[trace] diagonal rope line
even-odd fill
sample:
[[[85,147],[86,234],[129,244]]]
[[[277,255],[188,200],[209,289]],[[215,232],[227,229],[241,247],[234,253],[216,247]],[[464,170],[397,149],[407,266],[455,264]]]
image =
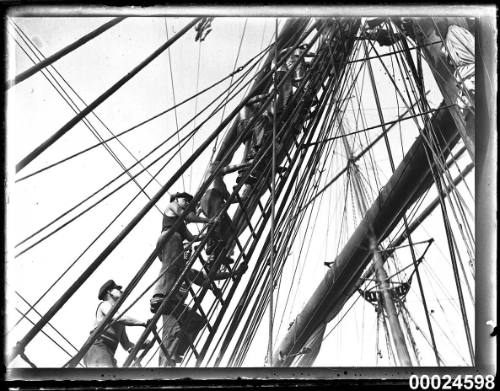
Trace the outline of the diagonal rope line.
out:
[[[206,350],[206,348],[204,348],[201,354],[203,355]],[[239,144],[235,144],[231,149],[235,149],[233,148]],[[241,142],[238,140],[234,142],[237,143]],[[270,102],[267,102],[262,106],[264,106]],[[234,110],[233,113],[235,113],[238,108]],[[240,106],[244,104],[244,102],[243,102],[239,104],[241,105]],[[243,133],[239,138],[241,139],[243,135]],[[252,122],[248,125],[251,126]],[[250,175],[250,173],[246,174],[249,175]],[[220,316],[219,314],[219,318],[220,320]],[[238,185],[239,186],[243,184]],[[227,119],[226,122],[228,121]],[[228,154],[230,153],[229,151]],[[263,154],[262,157],[264,156]],[[269,99],[267,100],[269,101]],[[214,173],[213,175],[215,175]],[[229,200],[228,202],[230,202]]]
[[[283,251],[286,251],[286,247],[283,247],[283,250],[281,252],[283,255]],[[289,218],[291,216],[291,212],[287,212],[290,214],[288,214]],[[313,167],[312,165],[308,164],[307,167]],[[314,186],[312,188],[314,189],[318,186]],[[307,189],[308,185],[307,185],[302,185],[305,186]],[[300,208],[300,203],[298,204],[299,206]],[[299,191],[297,190],[296,190],[297,192]],[[286,236],[286,234],[283,235]],[[262,309],[262,304],[261,307]],[[325,161],[324,163],[326,163]],[[310,178],[312,178],[311,176]],[[296,232],[298,232],[297,230]],[[261,312],[262,314],[262,311]]]
[[[16,180],[16,183],[26,179],[34,175],[72,159],[97,147],[104,143],[111,141],[136,129],[156,119],[199,96],[220,84],[232,75],[231,73],[198,93],[188,98],[176,105],[170,107],[158,113],[119,133],[114,136],[104,140],[100,143],[95,144],[76,153],[38,170]],[[270,48],[266,48],[248,61],[234,72],[237,73],[241,71],[259,56],[263,56]],[[255,68],[255,64],[251,66]]]
[[[65,341],[75,350],[78,351],[78,350],[62,333],[49,322],[49,323],[46,324],[52,329]],[[38,310],[32,305],[16,290],[15,292],[18,297],[22,299],[25,304],[31,309],[34,310],[37,315],[41,317],[42,316]]]
[[[55,219],[26,238],[21,242],[16,245],[16,247],[25,242],[43,230],[47,228],[78,207],[108,186],[119,178],[124,174],[122,173],[110,181],[99,189],[70,209]],[[207,122],[214,113],[220,110],[221,105],[219,103],[219,107],[214,110],[212,114],[209,115],[207,119],[205,119],[201,125],[197,125],[199,126],[189,134],[182,139],[184,139],[188,137],[199,129],[203,124]],[[149,152],[148,152],[147,156],[151,155],[154,152],[167,143],[175,134],[175,133],[166,140]],[[197,115],[201,115],[205,111],[221,97],[224,92],[217,97],[202,111]],[[127,184],[129,180],[114,190],[100,201],[94,204],[94,206]],[[147,166],[149,167],[156,163],[163,155],[154,161]],[[183,127],[186,127],[193,119],[192,117]],[[233,94],[233,97],[238,96],[236,95],[240,92],[238,91]],[[136,176],[140,175],[144,171],[140,171]],[[167,153],[174,149],[172,148],[165,153]],[[133,168],[137,163],[132,166],[129,169]],[[244,77],[239,80],[243,81]],[[244,85],[240,90],[244,88]],[[234,86],[237,88],[237,85]]]
[[[56,66],[50,66],[54,71],[63,81],[68,87],[82,103],[86,106],[89,105],[85,101],[74,89],[65,79],[55,67]],[[37,51],[42,58],[44,58],[43,53],[36,47],[28,36],[24,33],[20,27],[13,22],[19,30],[22,35],[26,37],[27,40],[31,43],[32,49]],[[117,137],[111,130],[102,120],[94,110],[91,114],[92,114],[111,135],[115,138]],[[117,139],[118,143],[124,148],[133,159],[137,161],[137,159],[134,155],[120,139]],[[160,184],[157,180],[156,182],[161,186],[161,182]],[[103,142],[102,138],[100,141]],[[87,121],[87,119],[83,119]],[[151,176],[151,174],[147,173]]]
[[[111,222],[97,237],[71,265],[66,270],[37,301],[36,305],[55,285],[76,263],[85,253],[99,238],[111,225],[126,209],[139,195],[141,193],[137,193],[136,195],[122,210]],[[214,114],[222,107],[220,103],[218,107],[213,111],[211,115],[208,116],[209,118]],[[220,98],[224,92],[217,97],[214,102]],[[167,165],[165,164],[158,172],[156,175]],[[231,99],[237,96],[238,92],[236,92]],[[17,325],[22,319],[22,318],[15,324]],[[205,123],[203,122],[199,127],[200,127]],[[190,140],[188,138],[185,143]],[[192,133],[197,130],[196,128]],[[242,80],[245,78],[241,78],[241,82]],[[187,139],[187,136],[183,137]],[[238,85],[237,83],[235,89]]]
[[[41,330],[42,334],[44,335],[58,347],[65,353],[71,357],[72,357],[72,354],[70,353],[56,341],[48,334],[43,330]],[[31,319],[27,318],[28,321],[33,325],[35,325],[35,321],[34,323]],[[16,311],[22,314],[22,311],[20,310],[16,307]],[[81,363],[80,365],[82,366]]]
[[[55,76],[51,73],[51,69],[56,73],[77,97],[86,105],[86,104],[53,65],[51,65],[46,69],[41,72],[66,103],[68,104],[75,114],[79,114],[80,110],[78,106],[71,98],[65,89],[57,80]],[[148,199],[150,198],[143,188],[126,168],[123,163],[113,151],[110,146],[106,144],[102,144],[109,153],[122,169],[126,172],[128,176],[132,178],[134,182]],[[36,58],[43,58],[43,54],[36,48],[31,41],[17,25],[18,33]],[[88,119],[84,118],[82,121],[95,137],[101,142],[104,141],[102,137]],[[110,129],[106,127],[106,126],[94,112],[92,112],[94,115],[113,136],[114,136]],[[24,53],[35,63],[35,60],[20,46]],[[133,154],[122,143],[122,145],[137,162],[137,160]],[[40,54],[38,56],[34,49]],[[52,81],[48,76],[49,74],[52,78]],[[15,40],[19,46],[19,41]],[[160,213],[162,212],[156,207]]]
[[[236,68],[239,58],[245,34],[248,18],[246,18],[244,24],[241,36],[236,55],[233,67],[233,73]],[[227,96],[226,98],[226,102],[223,109],[221,116],[221,123],[224,118],[225,112],[227,104]],[[232,84],[233,78],[231,77],[229,84]],[[214,146],[215,149],[217,146],[217,138]]]
[[[29,153],[16,164],[16,173],[29,164],[70,130],[87,115],[105,101],[131,79],[147,66],[165,50],[173,44],[199,21],[199,17],[190,22],[171,39],[167,41],[158,48],[129,72],[118,80],[112,86],[102,93],[78,115],[74,117]]]
[[[55,53],[49,57],[37,63],[32,67],[16,76],[15,78],[7,82],[7,89],[8,89],[34,75],[39,71],[53,63],[89,41],[125,19],[125,17],[117,17],[107,22],[91,32],[82,37],[76,41]],[[8,18],[8,20],[12,20],[12,18]]]
[[[279,251],[281,251],[281,254],[283,254],[283,252],[286,248],[287,247],[284,245],[282,243],[281,247],[283,249]],[[285,236],[286,236],[286,234],[282,235]],[[284,246],[285,246],[286,247],[282,247]],[[308,166],[309,168],[309,165]],[[306,186],[307,188],[307,185]],[[261,307],[262,309],[262,306]]]
[[[242,45],[246,29],[248,17],[247,19],[246,17],[245,21],[242,34],[238,48],[233,67],[233,73],[236,68],[237,63],[240,55],[240,52]],[[210,163],[212,163],[214,158],[217,147],[219,137],[217,137],[215,141],[214,145],[212,149],[212,153],[210,159]],[[229,97],[226,97],[226,101],[221,115],[221,119],[220,124],[223,121],[227,104],[227,98]],[[233,77],[231,77],[229,84],[230,86],[233,82]],[[258,68],[256,66],[256,72],[258,72]],[[249,84],[248,88],[252,87]],[[262,43],[261,45],[261,51],[262,49]],[[246,96],[248,90],[245,93]],[[261,60],[264,58],[262,56]],[[269,44],[268,47],[270,46]],[[206,171],[205,174],[206,176]]]

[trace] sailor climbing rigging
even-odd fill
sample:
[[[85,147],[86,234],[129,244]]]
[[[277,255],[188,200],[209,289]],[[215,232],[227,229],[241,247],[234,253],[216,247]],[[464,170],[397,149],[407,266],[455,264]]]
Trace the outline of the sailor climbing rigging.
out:
[[[228,272],[216,272],[212,278],[204,271],[191,269],[186,272],[184,280],[179,289],[173,291],[177,281],[181,276],[186,266],[185,250],[183,240],[190,242],[202,239],[193,237],[184,222],[162,246],[159,250],[159,255],[162,265],[159,279],[150,302],[151,312],[156,313],[163,301],[168,300],[162,315],[163,320],[162,341],[163,347],[159,353],[159,366],[173,366],[182,360],[182,356],[206,322],[196,311],[184,304],[188,294],[191,283],[201,286],[206,286],[213,291],[215,295],[220,295],[219,290],[212,281],[230,278],[232,274]],[[171,228],[193,198],[190,194],[184,192],[174,194],[164,213],[162,227],[162,234],[158,240],[159,244],[167,231]],[[186,218],[185,222],[217,223],[217,215],[210,218],[205,218],[190,212]],[[246,270],[241,267],[234,273],[239,276]]]
[[[252,97],[242,109],[240,112],[240,116],[238,126],[238,132],[241,133],[245,132],[247,135],[244,139],[244,150],[242,164],[246,163],[253,159],[257,154],[265,137],[272,131],[272,121],[270,112],[266,108],[260,116],[256,117],[256,115],[261,107],[262,102],[268,98],[269,94],[263,94]],[[246,175],[248,171],[247,169],[241,169],[235,182],[240,183]],[[249,184],[255,183],[257,174],[255,171],[244,181]],[[252,127],[248,129],[249,125],[254,118]]]
[[[213,219],[220,215],[218,222],[215,224],[214,229],[210,232],[205,250],[208,257],[209,264],[213,264],[223,251],[225,246],[229,241],[235,230],[231,219],[226,211],[222,212],[224,206],[230,195],[224,182],[222,175],[216,175],[209,187],[204,194],[200,201],[200,209],[207,218]],[[234,260],[226,255],[220,262],[227,265],[234,263]],[[209,176],[220,162],[215,161],[212,165],[208,173]]]
[[[147,323],[128,316],[122,315],[120,319],[114,320],[112,322],[97,339],[90,348],[84,357],[83,362],[88,367],[117,367],[114,355],[119,343],[125,350],[130,351],[135,345],[130,341],[126,332],[125,326],[141,326],[146,327]],[[96,319],[93,331],[103,320],[109,311],[121,296],[122,292],[122,287],[118,285],[113,280],[109,280],[101,286],[98,295],[98,299],[101,300],[96,311]],[[146,341],[142,348],[146,347],[150,343]]]
[[[91,196],[105,190],[126,173],[138,188],[148,200],[50,308],[17,343],[9,360],[19,357],[34,368],[24,349],[41,333],[46,333],[52,319],[103,263],[121,259],[108,256],[120,245],[133,261],[119,264],[125,274],[137,270],[125,292],[111,279],[100,289],[95,328],[80,350],[58,332],[78,353],[63,351],[73,359],[65,366],[83,365],[115,368],[118,343],[130,352],[122,366],[243,366],[260,338],[262,322],[269,306],[269,342],[267,364],[280,366],[313,363],[323,341],[336,327],[325,333],[327,324],[343,311],[356,290],[367,300],[380,307],[376,320],[387,334],[387,351],[378,348],[379,325],[375,334],[378,352],[386,354],[396,346],[398,354],[388,357],[405,363],[413,345],[410,301],[405,302],[405,295],[418,289],[424,299],[421,283],[410,286],[411,279],[395,258],[391,259],[382,252],[399,248],[408,240],[412,258],[407,267],[417,269],[420,252],[411,236],[433,209],[441,205],[446,238],[449,245],[460,308],[472,365],[475,357],[465,308],[475,301],[466,277],[475,272],[461,269],[472,302],[465,302],[459,285],[462,248],[473,263],[474,235],[469,224],[474,214],[465,201],[474,198],[471,189],[463,196],[451,184],[447,168],[460,169],[457,134],[474,134],[474,32],[460,19],[407,21],[403,18],[356,18],[288,19],[276,25],[275,34],[262,32],[260,53],[252,43],[245,54],[245,20],[235,64],[210,37],[212,18],[196,18],[154,53],[167,50],[174,106],[165,108],[162,115],[193,100],[195,116],[181,128],[176,121],[178,144],[163,132],[149,136],[147,144],[159,144],[145,154],[141,145],[139,164],[163,147],[169,150],[137,173],[122,163],[123,172]],[[86,209],[83,201],[43,226],[15,245],[22,255],[107,199],[108,194]],[[308,245],[335,260],[301,312],[298,304],[319,274],[309,264]],[[197,93],[179,103],[175,102],[173,69],[194,65],[192,49],[198,50],[198,76],[186,68],[188,80],[180,79],[187,94],[191,87]],[[157,204],[191,168],[190,178],[201,183],[194,197],[184,192],[172,195],[163,214]],[[130,233],[156,207],[162,217],[161,235],[145,231],[131,239]],[[18,180],[31,189],[24,180],[103,144],[114,157],[110,141],[140,126],[135,126],[76,153]],[[127,205],[89,245],[55,282],[62,278],[79,259],[94,258],[90,249],[114,224],[132,203]],[[195,43],[184,41],[182,58],[172,59],[170,45],[194,28]],[[154,314],[147,323],[122,316],[135,304]],[[203,54],[215,52],[224,79],[202,64]],[[440,195],[422,214],[416,213],[434,182]],[[153,196],[137,177],[145,172],[162,187]],[[146,326],[134,347],[125,333],[127,325]],[[389,129],[400,122],[409,127],[404,137],[419,136],[411,145]],[[47,140],[51,143],[84,118],[80,109],[76,117]],[[273,325],[288,323],[293,314],[294,319],[281,344],[272,337],[281,333]],[[85,109],[89,113],[122,85],[117,83]],[[54,284],[42,296],[29,306],[14,326],[26,321]],[[180,157],[181,166],[168,178],[162,176],[175,155]],[[334,229],[311,231],[333,219],[339,222]],[[186,227],[188,222],[200,223],[201,232],[196,236]],[[209,128],[220,108],[223,118],[214,131]],[[195,120],[193,131],[181,140],[181,130]],[[150,285],[136,300],[132,296],[141,283]],[[148,237],[149,255],[143,260],[143,233]],[[365,71],[369,72],[372,93],[365,93]],[[67,331],[77,337],[88,336],[88,329]],[[114,315],[125,302],[135,300],[121,315]],[[107,216],[98,213],[91,234]],[[430,346],[439,365],[438,349],[432,337]],[[229,78],[229,84],[211,102],[216,86],[223,88]],[[169,160],[155,173],[152,167],[162,159]],[[199,88],[216,76],[218,81],[205,88]],[[401,141],[401,153],[393,148],[394,141]],[[325,201],[335,206],[323,214]],[[210,114],[202,114],[214,104],[218,107]],[[448,270],[449,259],[443,260],[442,271]],[[250,267],[251,272],[247,279],[239,278]],[[44,366],[48,357],[39,346]],[[12,35],[19,33],[17,25],[11,25]],[[388,156],[390,165],[377,166]],[[402,228],[399,239],[388,241]],[[429,336],[434,332],[428,316]],[[209,165],[204,179],[197,178]],[[213,146],[211,159],[204,155]],[[375,100],[377,108],[365,108]],[[109,196],[116,194],[120,188],[110,190]],[[146,343],[152,333],[155,343]],[[199,71],[209,70],[207,79]],[[386,276],[383,262],[392,275]],[[161,114],[140,123],[147,124]],[[68,214],[69,223],[60,221]],[[175,20],[168,28],[177,28]]]
[[[151,304],[152,311],[155,312],[162,301],[163,297],[172,289],[176,281],[181,274],[185,263],[183,257],[184,249],[183,240],[192,241],[195,239],[183,221],[181,225],[159,249],[159,258],[162,264],[160,272],[160,277],[155,287]],[[172,195],[163,215],[162,228],[162,232],[158,240],[158,244],[162,242],[162,238],[166,235],[169,229],[173,227],[175,223],[193,197],[187,193],[183,192]],[[185,219],[186,222],[194,222],[207,223],[212,220],[199,216],[191,212]]]

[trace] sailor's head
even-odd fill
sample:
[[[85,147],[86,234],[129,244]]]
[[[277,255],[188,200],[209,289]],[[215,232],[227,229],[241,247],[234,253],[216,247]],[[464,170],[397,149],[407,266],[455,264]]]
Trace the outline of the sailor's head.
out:
[[[188,193],[184,192],[177,192],[170,197],[170,202],[176,201],[181,207],[185,207],[188,203],[192,201],[193,197],[193,196]]]
[[[98,297],[99,300],[106,300],[109,298],[116,300],[121,296],[122,292],[122,286],[118,285],[113,281],[115,280],[109,280],[103,284],[99,290]]]

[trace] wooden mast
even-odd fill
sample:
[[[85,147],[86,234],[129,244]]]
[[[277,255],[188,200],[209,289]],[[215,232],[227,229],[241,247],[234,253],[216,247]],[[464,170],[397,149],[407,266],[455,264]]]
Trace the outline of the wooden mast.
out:
[[[347,300],[346,294],[359,278],[371,258],[371,252],[369,248],[370,236],[374,234],[378,242],[382,241],[396,225],[412,202],[431,186],[433,181],[431,170],[426,157],[427,150],[422,134],[417,139],[366,214],[360,224],[335,260],[335,273],[331,267],[303,309],[299,314],[275,352],[274,362],[279,366],[286,366],[290,365],[294,355],[301,350],[307,340],[321,324],[332,319],[332,311],[338,303]],[[439,142],[442,158],[446,158],[452,148],[458,140],[457,130],[450,114],[446,109],[440,109],[430,122],[432,126],[424,128],[424,133],[429,134],[432,129],[439,129],[439,133],[435,135]]]
[[[437,84],[441,92],[446,105],[455,105],[460,97],[460,88],[453,72],[453,68],[448,62],[446,52],[443,48],[446,48],[446,43],[432,44],[432,43],[446,40],[447,31],[450,26],[454,25],[468,30],[467,21],[462,17],[454,18],[439,18],[439,25],[445,28],[438,29],[435,21],[431,18],[427,18],[419,20],[417,29],[412,37],[422,49],[426,60]],[[473,162],[475,161],[475,119],[474,110],[467,110],[468,115],[464,115],[456,105],[450,109],[453,120],[462,139]]]
[[[382,258],[380,249],[378,245],[376,236],[372,229],[370,229],[369,238],[370,249],[373,255],[373,262],[376,279],[379,285],[379,296],[381,304],[387,315],[393,343],[396,349],[397,356],[401,366],[410,366],[412,365],[405,339],[399,320],[393,298],[391,293],[389,279],[386,271],[384,267],[384,261]],[[347,138],[343,137],[342,140],[348,157],[350,162],[350,172],[354,191],[359,210],[364,216],[368,210],[368,204],[366,195],[362,188],[360,173],[355,161],[353,159],[353,154]],[[345,134],[342,124],[340,122],[340,136]]]

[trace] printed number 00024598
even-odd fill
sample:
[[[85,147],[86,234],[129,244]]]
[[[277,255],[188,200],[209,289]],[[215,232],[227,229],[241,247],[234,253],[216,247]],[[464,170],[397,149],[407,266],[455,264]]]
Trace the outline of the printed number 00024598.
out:
[[[411,375],[409,379],[409,385],[411,389],[422,389],[424,390],[431,389],[435,390],[440,389],[444,390],[461,389],[469,390],[474,389],[483,389],[491,390],[495,387],[493,374],[485,376],[478,374],[476,375],[459,375],[453,378],[449,375],[434,375],[430,376],[426,375]]]

